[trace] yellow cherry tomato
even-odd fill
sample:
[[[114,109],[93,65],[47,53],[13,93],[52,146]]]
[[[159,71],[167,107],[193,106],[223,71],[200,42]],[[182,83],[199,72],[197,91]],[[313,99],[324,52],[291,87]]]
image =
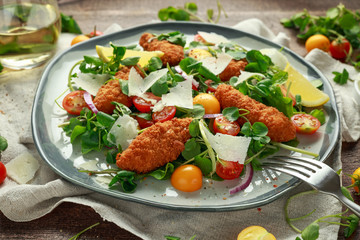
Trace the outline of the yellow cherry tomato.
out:
[[[360,167],[356,169],[352,175],[351,180],[353,185],[356,181],[356,180],[360,180]],[[359,193],[359,186],[354,186],[354,190],[358,193]]]
[[[260,226],[249,226],[241,231],[238,236],[237,240],[252,240],[256,239],[261,240],[276,240],[275,236],[267,231],[266,229]]]
[[[87,36],[83,35],[79,35],[74,38],[73,39],[71,43],[71,46],[73,46],[73,45],[86,40],[91,39]]]
[[[202,173],[200,168],[196,166],[188,164],[187,165],[183,165],[177,168],[176,168],[171,177],[171,182],[172,186],[178,190],[185,192],[193,192],[199,190],[202,186]]]
[[[309,52],[313,49],[316,48],[317,48],[327,52],[329,51],[330,43],[329,39],[324,35],[320,34],[315,34],[308,38],[305,43],[305,47],[308,53]]]
[[[199,104],[203,106],[205,110],[205,114],[215,114],[220,113],[220,104],[219,102],[214,95],[206,93],[200,93],[200,94],[194,97],[193,102],[195,104]]]

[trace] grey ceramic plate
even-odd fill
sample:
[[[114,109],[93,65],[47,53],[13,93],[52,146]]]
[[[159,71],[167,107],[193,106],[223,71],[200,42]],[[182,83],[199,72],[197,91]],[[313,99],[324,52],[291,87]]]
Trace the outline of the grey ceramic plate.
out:
[[[100,179],[78,171],[78,166],[85,166],[97,169],[106,167],[103,153],[96,153],[82,156],[78,147],[70,144],[68,139],[57,126],[67,119],[67,114],[55,104],[55,99],[67,89],[67,76],[69,71],[74,64],[82,59],[83,55],[92,55],[96,56],[95,45],[101,45],[105,46],[112,42],[119,45],[130,45],[138,42],[139,38],[143,32],[160,33],[168,32],[177,30],[192,38],[198,31],[215,32],[249,49],[275,48],[279,49],[283,47],[266,39],[230,28],[217,25],[196,23],[165,22],[145,25],[136,27],[104,36],[95,38],[74,46],[53,59],[44,72],[37,90],[32,113],[32,128],[34,141],[41,156],[56,173],[71,182],[98,192],[117,198],[170,209],[210,211],[223,211],[244,209],[256,207],[272,202],[289,190],[298,185],[300,181],[284,174],[278,174],[276,182],[270,182],[266,172],[256,172],[251,184],[246,190],[237,194],[230,196],[228,192],[230,187],[237,185],[238,180],[215,182],[204,180],[204,187],[199,191],[192,193],[177,192],[171,185],[169,181],[160,181],[150,178],[139,184],[135,193],[128,194],[115,190],[108,189],[104,183],[104,178]],[[317,153],[321,156],[320,160],[324,161],[332,151],[339,139],[339,118],[333,91],[329,82],[316,68],[299,56],[285,47],[283,53],[297,70],[310,79],[321,79],[324,84],[324,90],[330,97],[330,101],[324,105],[327,116],[327,123],[321,127],[317,134],[305,137],[299,137],[301,144],[300,146]]]

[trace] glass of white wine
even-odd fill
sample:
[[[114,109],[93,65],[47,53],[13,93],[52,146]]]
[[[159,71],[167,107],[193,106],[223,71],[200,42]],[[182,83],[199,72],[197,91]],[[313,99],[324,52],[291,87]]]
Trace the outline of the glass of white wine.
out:
[[[12,69],[30,69],[40,65],[47,61],[54,53],[61,30],[61,18],[56,0],[0,0],[0,63],[5,67]]]

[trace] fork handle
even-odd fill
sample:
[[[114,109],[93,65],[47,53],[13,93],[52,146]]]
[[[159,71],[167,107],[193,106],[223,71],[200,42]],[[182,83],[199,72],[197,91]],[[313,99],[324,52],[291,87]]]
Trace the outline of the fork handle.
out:
[[[341,202],[350,209],[353,213],[359,217],[360,217],[360,206],[347,198],[348,197],[345,197],[340,189],[335,193],[334,194],[340,201]]]

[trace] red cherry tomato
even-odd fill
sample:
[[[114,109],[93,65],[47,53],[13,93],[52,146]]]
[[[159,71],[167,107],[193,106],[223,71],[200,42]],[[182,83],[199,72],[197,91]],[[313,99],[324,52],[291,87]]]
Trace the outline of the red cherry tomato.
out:
[[[81,112],[83,108],[88,108],[90,109],[84,99],[84,92],[86,91],[81,90],[78,90],[71,92],[64,97],[62,104],[63,108],[70,114],[75,115],[80,115]]]
[[[144,99],[140,97],[136,96],[133,99],[133,103],[136,108],[141,112],[146,113],[151,111],[151,107],[154,105],[151,102]],[[148,98],[153,99],[157,101],[159,101],[161,98],[154,95],[153,93],[148,92],[144,95]]]
[[[94,35],[94,31],[93,31],[89,34],[87,35],[91,38],[96,36],[100,36],[103,35],[103,32],[96,30]]]
[[[177,168],[176,168],[171,177],[171,183],[173,187],[181,191],[186,192],[193,192],[199,190],[202,186],[202,172],[200,168],[196,166],[188,164],[187,165],[183,165]]]
[[[217,162],[216,167],[216,171],[217,175],[223,179],[229,180],[234,179],[239,177],[244,167],[244,165],[237,162],[227,161],[222,160],[221,162]]]
[[[332,57],[336,59],[342,59],[346,58],[350,50],[351,46],[351,45],[347,39],[343,38],[339,38],[334,40],[333,40],[330,45],[329,50]]]
[[[207,92],[216,92],[216,87],[215,87],[211,84],[216,83],[212,80],[206,80],[205,83],[208,87],[207,90]]]
[[[165,106],[164,109],[158,112],[154,112],[152,115],[152,120],[153,118],[154,122],[164,122],[170,120],[175,116],[176,112],[176,107],[174,106]]]
[[[199,42],[206,43],[206,42],[202,36],[199,35],[201,34],[196,34],[194,37],[194,41]]]
[[[137,116],[136,115],[136,119],[141,129],[143,129],[151,126],[155,123],[154,122],[153,120],[147,120],[141,117]]]
[[[216,117],[213,124],[213,129],[215,133],[220,133],[235,136],[240,132],[240,127],[238,123],[229,121],[227,118],[222,115],[217,117]]]
[[[192,85],[192,90],[197,91],[198,91],[198,87],[193,84]]]
[[[7,173],[6,174],[6,169],[5,165],[1,162],[0,163],[0,183],[1,185],[4,181],[6,177]]]
[[[299,133],[306,134],[310,134],[308,135],[315,133],[319,128],[321,124],[319,120],[311,115],[309,114],[295,114],[295,115],[291,117],[291,119],[296,128],[296,131]]]

